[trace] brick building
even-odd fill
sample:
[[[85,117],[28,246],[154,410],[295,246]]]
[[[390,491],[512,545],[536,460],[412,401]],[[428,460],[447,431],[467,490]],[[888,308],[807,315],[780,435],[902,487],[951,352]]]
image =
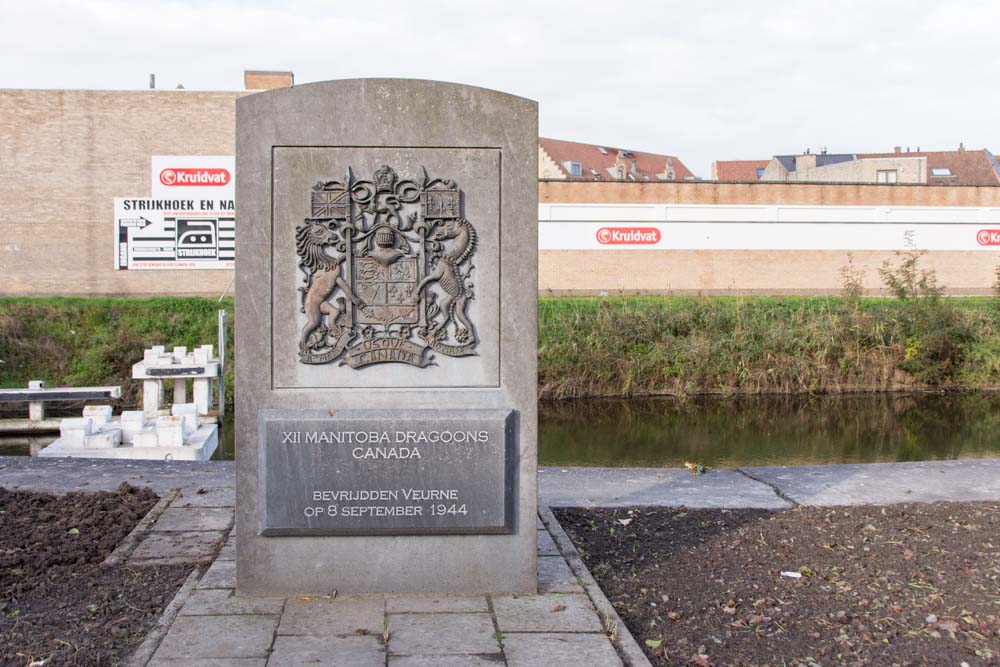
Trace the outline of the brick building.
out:
[[[717,181],[736,182],[789,182],[965,185],[1000,186],[1000,164],[988,149],[967,150],[961,145],[957,151],[909,151],[897,146],[893,152],[879,153],[834,154],[806,152],[798,155],[777,155],[769,160],[725,160],[712,162],[712,179]]]
[[[539,138],[539,179],[611,180],[641,182],[689,180],[694,178],[692,172],[676,157],[607,146],[581,143],[545,138]]]
[[[900,246],[903,232],[912,230],[930,251],[927,261],[953,293],[987,294],[995,265],[1000,264],[1000,187],[988,151],[870,155],[874,158],[926,159],[926,180],[919,184],[832,184],[801,182],[754,182],[753,176],[772,161],[742,162],[733,173],[721,163],[717,179],[733,183],[697,181],[678,157],[542,138],[539,142],[540,291],[544,293],[661,292],[707,293],[831,293],[839,290],[839,269],[852,249],[859,264],[869,268],[869,290],[878,291],[875,269]],[[230,286],[232,270],[116,270],[115,197],[150,197],[152,156],[224,156],[234,154],[234,100],[256,90],[293,84],[292,73],[246,72],[244,91],[206,92],[180,90],[0,90],[0,295],[219,295]]]

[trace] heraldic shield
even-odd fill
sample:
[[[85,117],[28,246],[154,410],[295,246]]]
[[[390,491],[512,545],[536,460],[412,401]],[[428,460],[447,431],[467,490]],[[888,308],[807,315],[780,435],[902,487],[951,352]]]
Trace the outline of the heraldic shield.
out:
[[[304,320],[298,343],[300,363],[321,364],[337,361],[356,369],[377,363],[393,362],[425,367],[434,363],[434,352],[455,357],[475,355],[478,337],[468,311],[474,292],[471,278],[477,238],[475,228],[463,215],[463,194],[453,180],[429,177],[425,168],[418,180],[401,179],[393,168],[384,165],[369,179],[356,179],[349,168],[346,179],[317,182],[311,193],[311,215],[296,227],[296,247],[303,284],[299,289]]]

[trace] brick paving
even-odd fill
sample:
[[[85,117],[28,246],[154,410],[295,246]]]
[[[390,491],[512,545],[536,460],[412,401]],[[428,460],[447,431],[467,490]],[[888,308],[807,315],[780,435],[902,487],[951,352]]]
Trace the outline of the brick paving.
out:
[[[607,605],[596,586],[589,588],[577,573],[582,564],[550,513],[543,513],[537,522],[539,595],[465,596],[400,595],[336,596],[329,598],[250,598],[235,595],[235,538],[231,533],[235,500],[229,487],[186,487],[176,494],[151,525],[144,526],[127,561],[133,564],[189,561],[198,566],[192,584],[181,589],[173,606],[127,664],[137,667],[285,667],[294,665],[407,666],[531,666],[586,665],[595,667],[648,664],[634,645],[623,660],[605,629],[606,622],[592,600],[593,591]],[[619,623],[615,642],[632,641]]]

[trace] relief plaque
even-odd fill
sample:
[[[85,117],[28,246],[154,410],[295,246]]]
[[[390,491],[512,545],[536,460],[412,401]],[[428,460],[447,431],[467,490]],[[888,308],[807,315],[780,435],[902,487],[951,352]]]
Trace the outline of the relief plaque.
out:
[[[475,295],[473,275],[477,238],[475,226],[462,215],[462,194],[454,180],[432,178],[423,167],[417,180],[402,179],[392,167],[383,164],[370,179],[355,179],[351,168],[344,179],[317,182],[311,191],[311,213],[296,228],[296,249],[304,285],[299,288],[305,322],[298,338],[299,362],[316,365],[337,362],[358,369],[374,363],[403,363],[422,368],[433,362],[434,353],[457,358],[476,354],[476,329],[468,314],[468,305]]]

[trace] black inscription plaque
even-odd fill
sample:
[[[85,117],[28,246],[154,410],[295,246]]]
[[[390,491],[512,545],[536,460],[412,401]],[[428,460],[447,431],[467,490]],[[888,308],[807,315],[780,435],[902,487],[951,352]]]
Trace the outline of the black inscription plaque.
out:
[[[513,532],[517,464],[516,413],[510,410],[457,409],[453,410],[350,410],[330,413],[314,411],[262,410],[259,414],[260,447],[258,501],[261,517],[261,536],[346,535],[493,534]]]

